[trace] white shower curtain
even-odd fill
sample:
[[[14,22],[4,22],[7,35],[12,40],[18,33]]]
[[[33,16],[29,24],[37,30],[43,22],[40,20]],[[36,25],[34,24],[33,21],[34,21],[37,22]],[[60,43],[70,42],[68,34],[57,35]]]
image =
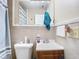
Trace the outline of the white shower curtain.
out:
[[[6,37],[5,36],[5,29],[6,31],[5,22],[5,9],[1,3],[0,4],[0,49],[1,51],[4,47],[5,49],[5,43],[4,42]],[[4,41],[3,42],[3,40],[4,40]]]
[[[9,23],[8,12],[7,4],[6,1],[8,0],[0,0],[0,59],[10,59],[12,58],[8,58],[8,54],[12,55],[11,54],[11,46],[10,33]]]

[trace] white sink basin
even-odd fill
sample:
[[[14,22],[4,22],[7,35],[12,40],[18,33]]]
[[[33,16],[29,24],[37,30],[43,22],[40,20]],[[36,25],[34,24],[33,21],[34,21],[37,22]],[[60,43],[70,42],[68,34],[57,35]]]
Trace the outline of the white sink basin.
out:
[[[64,50],[64,47],[60,45],[54,41],[53,40],[49,40],[49,43],[42,43],[44,42],[37,43],[36,47],[36,51],[45,50],[43,51],[48,50]]]

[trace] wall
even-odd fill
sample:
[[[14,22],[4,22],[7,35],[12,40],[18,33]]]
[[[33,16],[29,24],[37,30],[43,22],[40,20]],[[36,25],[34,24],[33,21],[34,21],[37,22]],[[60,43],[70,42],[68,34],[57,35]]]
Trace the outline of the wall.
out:
[[[24,41],[26,35],[31,41],[32,42],[34,42],[35,38],[37,34],[40,34],[42,38],[53,39],[54,39],[54,35],[53,28],[49,31],[47,30],[43,27],[13,27],[12,35],[12,39],[14,43],[21,42],[19,41]]]
[[[78,18],[79,20],[79,0],[55,0],[55,15],[56,21],[56,25],[58,25],[66,23],[73,21],[74,18]]]
[[[73,20],[77,21],[77,20],[73,18],[78,18],[79,17],[79,3],[78,5],[79,1],[79,0],[55,0],[55,9],[56,23],[57,25],[61,25],[67,22],[71,22]],[[79,59],[79,50],[78,52],[79,48],[79,40],[65,37],[64,38],[57,36],[56,37],[56,41],[63,46],[64,46],[65,52],[65,59]],[[72,20],[69,20],[70,19]],[[78,19],[78,20],[79,20],[79,19]]]
[[[56,42],[57,42],[63,46],[64,46],[65,55],[65,59],[79,59],[79,50],[78,52],[79,48],[79,40],[70,38],[65,38],[67,39],[60,37],[56,37]]]

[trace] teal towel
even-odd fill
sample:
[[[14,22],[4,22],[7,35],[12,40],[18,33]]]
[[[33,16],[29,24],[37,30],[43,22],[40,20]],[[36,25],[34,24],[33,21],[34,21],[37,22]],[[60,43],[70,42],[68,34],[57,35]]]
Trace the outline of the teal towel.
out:
[[[51,19],[48,12],[45,12],[44,17],[44,23],[46,27],[47,30],[50,30],[50,27]]]

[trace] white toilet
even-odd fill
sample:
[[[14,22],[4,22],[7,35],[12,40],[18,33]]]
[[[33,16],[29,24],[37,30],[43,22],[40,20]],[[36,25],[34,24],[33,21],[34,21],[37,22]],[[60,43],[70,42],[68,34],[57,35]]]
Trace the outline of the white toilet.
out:
[[[17,59],[31,59],[32,55],[32,50],[33,44],[31,43],[24,43],[26,44],[21,43],[23,44],[19,43],[14,45],[16,56]]]

